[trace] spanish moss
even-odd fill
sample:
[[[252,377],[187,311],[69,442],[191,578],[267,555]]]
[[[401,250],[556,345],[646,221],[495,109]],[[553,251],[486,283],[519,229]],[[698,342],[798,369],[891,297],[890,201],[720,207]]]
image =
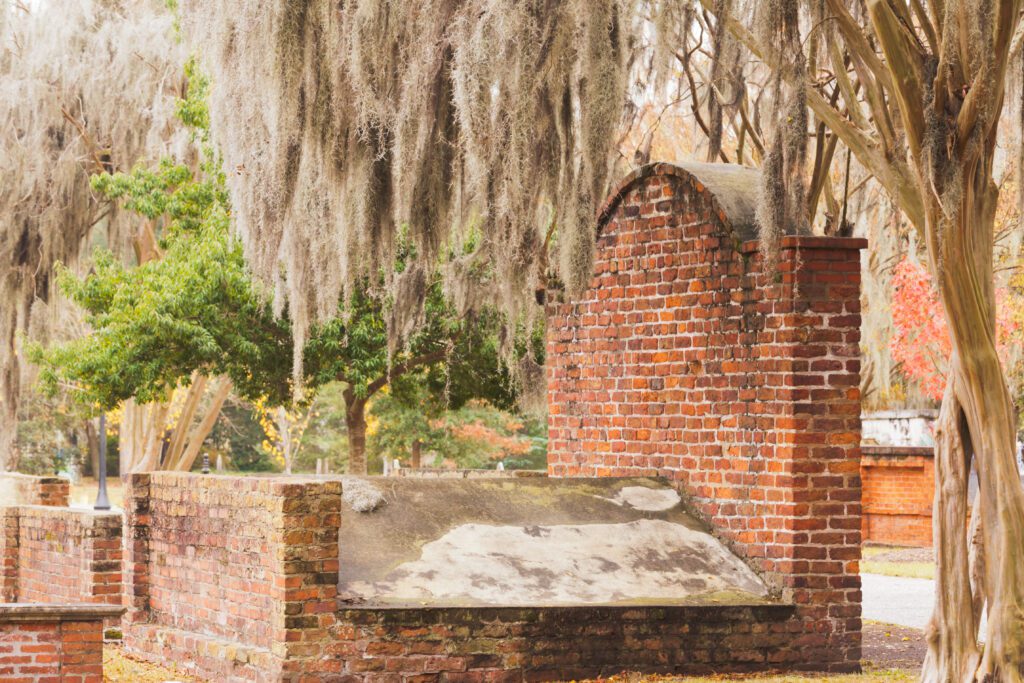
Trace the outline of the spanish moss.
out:
[[[58,261],[73,266],[96,227],[106,229],[105,242],[116,251],[128,252],[130,240],[129,217],[123,218],[91,192],[88,176],[101,171],[126,170],[143,159],[151,161],[184,139],[173,127],[174,104],[182,85],[183,48],[174,41],[172,17],[158,0],[79,0],[69,3],[1,3],[0,8],[0,173],[5,189],[0,195],[0,410],[0,470],[4,454],[13,453],[14,425],[21,386],[28,384],[18,349],[23,332],[44,337],[58,315],[52,278],[53,266]]]
[[[466,278],[474,278],[474,295],[453,297],[465,305],[493,305],[514,321],[526,315],[538,281],[548,226],[555,226],[561,276],[570,290],[579,290],[589,281],[594,238],[593,219],[608,182],[609,143],[622,117],[633,9],[628,0],[440,0],[431,3],[310,0],[246,0],[228,5],[192,0],[184,5],[185,31],[212,76],[211,125],[224,156],[235,219],[256,276],[279,285],[278,306],[287,305],[299,350],[311,323],[336,315],[338,304],[358,278],[381,274],[393,303],[389,337],[397,344],[421,313],[426,275],[443,272],[448,293],[467,292]],[[415,263],[402,272],[393,265],[406,247],[416,254]]]

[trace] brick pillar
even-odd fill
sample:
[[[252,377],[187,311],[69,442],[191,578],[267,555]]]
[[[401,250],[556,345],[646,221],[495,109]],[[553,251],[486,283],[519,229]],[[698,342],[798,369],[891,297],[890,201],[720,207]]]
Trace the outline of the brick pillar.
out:
[[[149,570],[150,512],[150,474],[134,474],[125,476],[124,502],[123,575],[123,605],[127,608],[123,621],[129,625],[134,623],[147,621],[149,616],[149,587],[150,583]]]
[[[331,654],[336,644],[336,622],[339,551],[338,534],[340,525],[341,481],[334,480],[302,483],[275,482],[272,488],[280,507],[275,512],[273,535],[278,557],[273,589],[281,611],[271,616],[274,640],[273,652],[283,659],[281,681],[313,681],[341,670],[342,662]]]
[[[83,539],[82,558],[83,584],[89,592],[92,602],[121,605],[123,601],[121,593],[123,550],[123,541],[122,537],[123,517],[117,514],[91,516],[91,525],[85,528],[86,538]]]
[[[19,529],[19,522],[18,507],[0,507],[0,602],[17,602],[18,592]]]
[[[863,240],[814,237],[786,237],[782,242],[779,265],[781,279],[766,326],[760,364],[775,406],[773,466],[776,488],[766,490],[765,530],[756,535],[765,542],[747,548],[764,557],[764,564],[782,590],[783,598],[796,604],[803,627],[793,644],[806,666],[832,670],[855,670],[859,667],[861,638],[861,596],[859,571],[861,528],[859,349],[860,333],[860,251],[865,245]]]

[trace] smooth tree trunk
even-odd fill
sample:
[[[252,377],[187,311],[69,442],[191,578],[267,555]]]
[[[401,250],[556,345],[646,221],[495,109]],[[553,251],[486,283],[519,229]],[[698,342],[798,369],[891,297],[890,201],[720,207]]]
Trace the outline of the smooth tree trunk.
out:
[[[285,474],[292,474],[293,458],[291,426],[286,410],[283,406],[279,406],[275,412],[275,418],[280,439],[280,445],[284,462],[284,470]]]
[[[213,429],[232,386],[229,379],[222,377],[216,385],[197,425],[193,426],[206,392],[208,377],[198,375],[193,378],[185,396],[181,415],[174,424],[170,423],[171,401],[140,404],[131,399],[123,405],[121,432],[119,442],[121,475],[159,470],[189,471],[200,453],[202,445]]]
[[[991,179],[991,155],[984,155],[971,166],[964,168],[964,187],[948,192],[947,205],[930,205],[926,234],[930,264],[946,314],[954,349],[949,376],[952,392],[944,400],[941,437],[936,448],[936,530],[939,588],[929,641],[930,648],[922,678],[927,681],[995,680],[1016,683],[1024,680],[1024,496],[1016,456],[1017,417],[997,352],[992,245],[997,189]],[[977,508],[978,539],[971,538],[968,545],[966,485],[972,451],[979,481]],[[975,595],[984,595],[988,619],[979,661],[975,637],[980,610],[975,607]],[[972,588],[969,558],[975,556],[979,584]]]
[[[411,445],[411,467],[414,469],[420,469],[422,460],[422,441],[419,439],[415,439]]]
[[[202,418],[189,435],[179,453],[169,452],[166,469],[181,471],[190,471],[201,450],[203,445],[215,426],[224,405],[233,387],[231,380],[226,377],[221,377],[210,397],[210,401]],[[189,425],[179,421],[179,425],[186,429]]]
[[[365,413],[366,399],[356,397],[349,388],[344,394],[346,409],[346,422],[349,451],[348,462],[348,473],[356,475],[367,475],[366,449],[366,431],[367,427]]]
[[[97,425],[98,419],[96,420],[86,420],[84,428],[85,438],[87,446],[89,467],[89,475],[97,478],[99,470],[99,435]]]

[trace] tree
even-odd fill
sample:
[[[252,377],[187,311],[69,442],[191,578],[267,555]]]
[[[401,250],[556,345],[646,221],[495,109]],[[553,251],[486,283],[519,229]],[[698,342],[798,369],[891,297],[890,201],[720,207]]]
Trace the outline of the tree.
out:
[[[121,443],[141,442],[140,454],[130,459],[135,469],[190,469],[231,389],[271,413],[306,413],[308,405],[293,406],[291,320],[275,315],[263,290],[253,281],[238,242],[230,236],[232,215],[219,160],[209,141],[206,103],[207,80],[190,65],[188,95],[178,106],[179,117],[196,135],[201,163],[198,171],[167,157],[154,169],[138,167],[130,172],[94,176],[93,187],[139,216],[149,238],[144,249],[154,255],[129,268],[104,250],[96,252],[93,272],[82,279],[62,270],[59,278],[65,293],[85,310],[92,334],[44,349],[36,345],[31,358],[42,367],[41,383],[53,394],[61,387],[75,387],[79,401],[110,409],[122,403],[139,410],[126,410]],[[421,367],[453,366],[457,375],[475,376],[455,359],[465,358],[490,368],[489,379],[501,371],[496,353],[485,359],[481,351],[495,348],[497,318],[493,315],[458,316],[442,292],[436,276],[426,285],[425,317],[412,321],[405,346],[393,351],[385,331],[394,305],[382,294],[382,277],[361,279],[350,296],[341,296],[334,319],[314,327],[302,352],[305,371],[301,378],[308,403],[322,384],[344,381],[350,472],[365,473],[365,413],[368,400],[390,383]],[[220,378],[210,406],[192,434],[188,435],[208,378]],[[164,437],[174,390],[186,389],[180,416],[169,436]],[[398,252],[393,270],[401,274],[415,266],[418,256],[409,245]],[[290,429],[271,424],[279,438],[272,438],[290,469]],[[497,391],[493,382],[476,383],[476,394]],[[149,411],[147,424],[137,417],[142,410]],[[447,389],[435,380],[434,391]]]
[[[949,373],[949,360],[952,352],[950,337],[939,299],[926,268],[905,257],[895,268],[892,284],[894,290],[893,303],[893,316],[895,331],[891,344],[893,354],[905,375],[919,384],[927,397],[941,402]],[[997,310],[996,326],[998,351],[1005,366],[1013,369],[1011,344],[1018,340],[1019,326],[1015,314],[1021,307],[1007,288],[996,288]]]
[[[493,468],[499,462],[510,458],[518,463],[531,452],[533,441],[522,420],[482,399],[473,399],[458,408],[431,405],[434,401],[420,385],[418,400],[413,404],[390,393],[382,394],[373,404],[371,412],[378,420],[378,427],[369,442],[368,450],[376,459],[395,458],[404,461],[404,467],[421,468],[425,456],[433,457],[436,465],[452,464],[462,468]]]
[[[93,188],[139,218],[134,247],[137,265],[127,267],[106,250],[95,251],[92,273],[81,279],[62,267],[55,269],[64,293],[85,311],[92,333],[43,349],[36,345],[29,356],[42,367],[41,384],[52,394],[62,387],[73,387],[79,403],[109,410],[122,404],[120,444],[122,472],[191,468],[234,384],[253,392],[253,368],[271,368],[289,360],[288,338],[250,282],[240,251],[228,235],[230,216],[220,168],[208,140],[205,101],[207,82],[189,63],[187,97],[179,101],[176,111],[184,126],[192,131],[201,162],[199,170],[165,157],[154,170],[139,166],[128,173],[99,173],[92,178]],[[217,330],[224,337],[212,340],[210,330]],[[207,385],[214,389],[203,403]]]
[[[314,413],[315,400],[297,410],[293,408],[290,410],[283,405],[277,406],[272,409],[267,407],[262,397],[254,403],[254,411],[265,436],[262,442],[262,448],[276,461],[282,463],[285,474],[292,474],[293,466]]]
[[[401,387],[422,382],[433,402],[462,404],[470,396],[500,395],[507,401],[512,396],[511,379],[504,369],[497,351],[498,318],[494,313],[458,316],[444,295],[436,277],[428,289],[424,317],[412,334],[406,348],[397,356],[390,356],[385,314],[387,309],[363,287],[357,290],[350,302],[347,321],[340,316],[324,324],[313,327],[303,355],[307,386],[316,387],[334,381],[345,382],[344,396],[348,441],[349,473],[366,474],[366,412],[371,399],[386,387],[397,385],[399,394],[404,394]],[[420,401],[417,406],[422,410],[429,406]]]
[[[730,4],[701,0],[706,10],[776,76],[776,121],[773,147],[781,155],[765,176],[765,191],[782,218],[791,217],[802,176],[799,170],[808,109],[822,130],[841,140],[886,191],[921,236],[950,332],[953,354],[938,427],[936,509],[938,580],[936,610],[928,632],[929,652],[923,679],[939,681],[995,678],[1014,682],[1024,679],[1024,565],[1018,558],[1024,539],[1024,500],[1015,457],[1016,416],[997,351],[992,247],[998,188],[992,177],[1000,120],[1021,12],[1020,2],[909,3],[869,0],[863,13],[859,4],[832,0],[817,4],[785,0],[760,5],[753,32],[729,10]],[[967,535],[967,472],[973,459],[979,472],[980,489],[973,520],[977,536]],[[977,646],[982,605],[987,605],[988,625],[983,649]],[[809,29],[809,40],[805,44],[801,30]]]
[[[62,303],[53,282],[53,266],[58,261],[74,267],[93,238],[105,241],[119,255],[127,251],[135,223],[90,189],[88,176],[99,171],[125,169],[144,158],[154,158],[184,139],[173,117],[174,101],[180,87],[184,49],[172,36],[173,18],[160,0],[130,0],[114,3],[98,0],[83,0],[72,3],[0,2],[0,176],[5,184],[0,197],[0,471],[16,467],[15,427],[20,399],[30,390],[32,375],[22,360],[21,337],[43,340],[57,336],[50,323],[61,318]]]

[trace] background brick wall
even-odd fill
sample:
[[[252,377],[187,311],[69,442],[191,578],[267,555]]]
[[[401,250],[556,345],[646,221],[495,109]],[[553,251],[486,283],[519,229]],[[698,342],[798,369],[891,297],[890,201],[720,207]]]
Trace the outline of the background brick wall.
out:
[[[27,475],[16,473],[2,472],[0,476],[0,506],[22,504],[68,507],[70,481],[57,477],[43,477]]]
[[[335,619],[338,573],[338,530],[340,522],[340,481],[287,478],[235,477],[162,472],[131,476],[126,496],[127,524],[126,593],[129,609],[125,634],[126,647],[140,655],[191,664],[202,676],[215,680],[298,680],[298,671],[311,680],[333,665],[325,651]]]
[[[601,225],[591,288],[572,301],[550,304],[548,315],[549,472],[555,476],[662,476],[679,483],[711,526],[778,589],[782,598],[798,605],[794,656],[833,670],[857,668],[860,655],[860,543],[859,252],[864,240],[812,237],[783,237],[776,276],[765,274],[756,242],[743,242],[732,230],[728,217],[703,184],[683,169],[658,164],[630,177],[613,197]]]
[[[29,505],[0,508],[0,591],[5,602],[121,604],[122,516],[118,513]]]
[[[863,485],[863,509],[862,532],[865,541],[885,544],[927,547],[932,546],[932,521],[934,494],[934,453],[931,447],[862,446],[861,474]]]

